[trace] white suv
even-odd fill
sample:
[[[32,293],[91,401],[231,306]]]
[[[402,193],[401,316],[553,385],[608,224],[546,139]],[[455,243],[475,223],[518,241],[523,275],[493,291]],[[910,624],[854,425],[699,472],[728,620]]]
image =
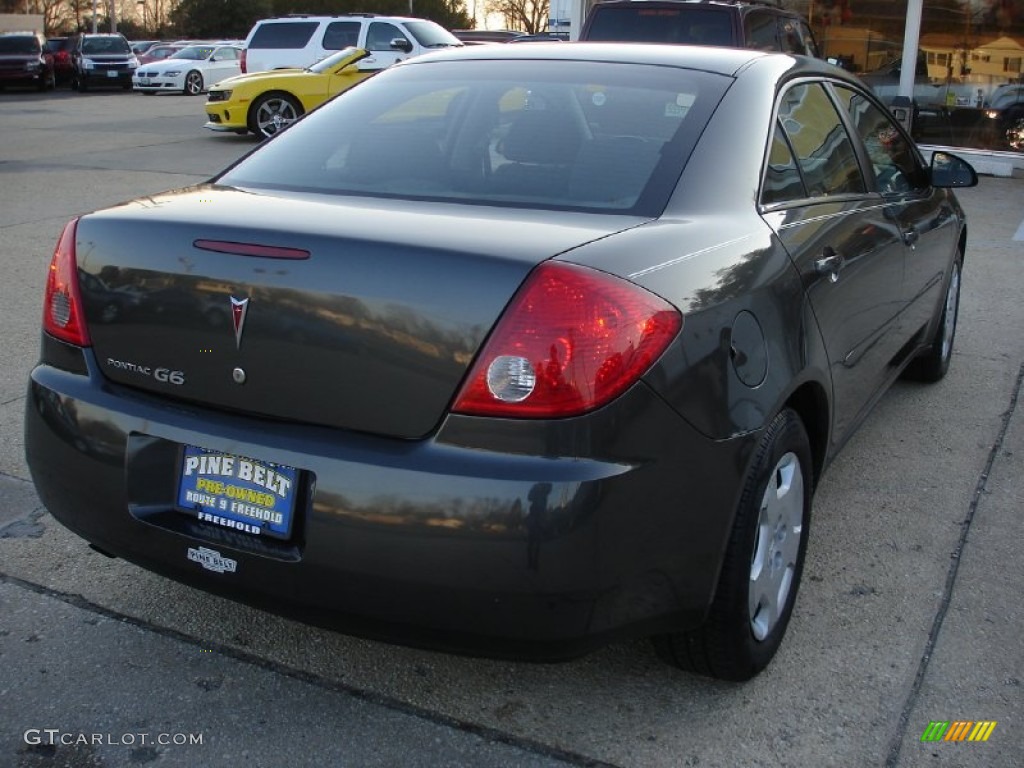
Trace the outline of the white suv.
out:
[[[341,49],[351,46],[367,49],[372,54],[358,63],[359,70],[379,70],[403,59],[434,49],[464,45],[461,41],[435,22],[422,19],[359,13],[334,16],[292,15],[258,21],[247,35],[242,63],[242,73],[285,68],[305,68]]]

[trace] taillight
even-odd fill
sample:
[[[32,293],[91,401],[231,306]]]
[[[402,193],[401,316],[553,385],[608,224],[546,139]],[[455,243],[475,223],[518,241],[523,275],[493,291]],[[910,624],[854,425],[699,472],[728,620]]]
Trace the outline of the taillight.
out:
[[[78,281],[75,248],[76,233],[78,220],[74,219],[65,226],[57,245],[51,262],[45,291],[43,325],[45,331],[59,339],[78,346],[87,346],[91,343],[84,319],[82,299]]]
[[[534,270],[510,303],[477,358],[452,408],[460,414],[532,418],[552,418],[578,415],[603,406],[636,382],[662,354],[682,326],[682,314],[667,302],[632,283],[593,269],[549,261]]]
[[[240,72],[243,74],[247,73],[247,53],[246,49],[241,50],[240,63]]]

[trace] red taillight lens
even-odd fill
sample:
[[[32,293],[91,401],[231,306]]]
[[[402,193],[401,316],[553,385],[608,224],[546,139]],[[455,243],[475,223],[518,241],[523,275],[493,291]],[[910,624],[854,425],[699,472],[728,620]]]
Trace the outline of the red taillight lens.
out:
[[[65,226],[57,245],[51,262],[45,291],[43,325],[46,332],[64,341],[79,346],[89,346],[91,342],[84,320],[82,300],[78,282],[75,249],[76,232],[78,220],[74,219]]]
[[[460,414],[533,418],[552,418],[578,415],[605,405],[639,379],[679,333],[683,317],[670,303],[627,281],[588,268],[548,261],[534,270],[513,299],[478,356],[452,410]]]
[[[247,52],[244,48],[241,52],[240,61],[240,72],[243,74],[247,73]]]

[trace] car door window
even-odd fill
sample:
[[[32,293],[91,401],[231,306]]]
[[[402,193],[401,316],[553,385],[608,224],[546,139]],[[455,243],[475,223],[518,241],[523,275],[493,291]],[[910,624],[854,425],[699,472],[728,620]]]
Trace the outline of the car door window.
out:
[[[794,152],[810,197],[828,196],[844,194],[865,193],[866,187],[852,142],[833,103],[820,83],[802,83],[789,88],[782,96],[779,104],[778,119]]]
[[[397,39],[405,39],[405,35],[395,26],[389,23],[379,22],[374,22],[370,24],[367,36],[367,49],[373,51],[391,51],[391,41]]]
[[[883,195],[902,195],[928,189],[927,175],[912,146],[888,115],[862,95],[851,89],[837,86],[835,90],[840,101],[844,105],[867,152],[877,188]]]
[[[744,18],[745,36],[747,43],[747,47],[755,50],[772,51],[778,51],[779,47],[776,35],[776,25],[774,16],[766,13],[752,12]]]
[[[340,50],[347,47],[358,45],[361,22],[343,21],[345,22],[333,22],[328,25],[323,37],[323,49],[328,50]]]
[[[780,47],[783,52],[805,55],[808,53],[804,41],[801,36],[797,23],[793,19],[780,17],[778,20],[778,27]]]

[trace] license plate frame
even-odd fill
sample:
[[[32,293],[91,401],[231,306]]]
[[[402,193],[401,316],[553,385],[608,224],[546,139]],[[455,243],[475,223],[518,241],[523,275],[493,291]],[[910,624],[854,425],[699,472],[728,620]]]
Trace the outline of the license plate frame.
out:
[[[300,469],[288,465],[261,460],[186,444],[182,446],[177,467],[177,509],[201,521],[254,537],[266,536],[282,540],[291,538],[299,492]]]

